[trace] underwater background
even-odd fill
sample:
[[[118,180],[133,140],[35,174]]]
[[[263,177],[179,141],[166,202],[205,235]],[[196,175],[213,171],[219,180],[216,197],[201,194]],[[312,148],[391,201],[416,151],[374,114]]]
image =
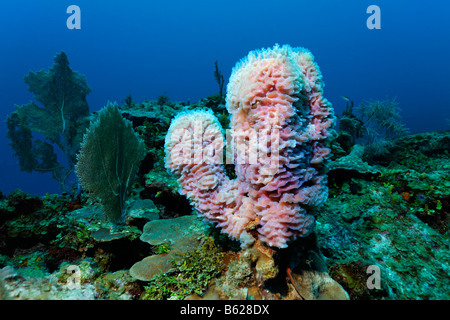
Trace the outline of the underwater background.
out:
[[[313,53],[321,68],[326,86],[325,94],[339,115],[346,106],[341,96],[347,96],[357,103],[365,99],[380,99],[397,97],[403,121],[412,133],[448,129],[450,92],[449,35],[450,4],[444,0],[435,0],[431,5],[418,1],[363,1],[353,0],[338,2],[322,0],[314,1],[282,1],[275,4],[271,1],[155,1],[144,2],[97,1],[79,1],[75,3],[67,1],[23,1],[5,2],[0,13],[1,41],[3,45],[0,63],[0,85],[2,89],[0,115],[4,119],[18,105],[28,102],[33,98],[22,78],[31,70],[37,71],[51,66],[53,58],[57,52],[65,51],[69,58],[71,68],[85,75],[92,92],[86,97],[91,111],[99,110],[109,101],[122,102],[129,93],[134,101],[153,100],[166,93],[172,101],[195,101],[218,92],[218,88],[213,76],[216,59],[227,83],[233,65],[250,51],[272,46],[276,43],[308,48]],[[6,193],[18,188],[36,195],[59,191],[58,185],[46,174],[27,174],[19,170],[6,137],[6,124],[0,122],[1,171],[0,190]],[[67,6],[77,4],[81,10],[81,30],[69,30],[66,26]],[[381,29],[369,30],[365,24],[369,16],[365,10],[372,4],[378,5],[382,11]]]
[[[450,1],[438,0],[428,3],[416,0],[276,1],[103,1],[18,0],[5,2],[0,11],[0,119],[0,298],[29,299],[327,299],[450,299],[450,252],[448,236],[450,197]],[[315,232],[281,249],[268,248],[259,240],[247,248],[190,213],[198,209],[180,190],[177,180],[164,169],[164,140],[172,119],[182,111],[210,108],[224,128],[231,122],[224,105],[228,82],[236,64],[252,50],[271,48],[276,44],[308,48],[323,75],[323,95],[331,104],[337,117],[328,166],[328,199],[316,216]],[[39,100],[24,79],[30,73],[64,64],[65,54],[75,75],[83,75],[91,91],[85,96],[94,129],[103,127],[101,120],[121,115],[130,121],[119,125],[128,134],[129,152],[141,166],[136,169],[136,183],[128,189],[129,197],[111,205],[122,210],[110,213],[107,204],[87,198],[86,194],[66,193],[50,173],[22,171],[8,135],[7,118],[20,106]],[[81,29],[69,29],[67,8],[73,4],[81,9]],[[367,8],[373,4],[381,9],[380,29],[369,29]],[[367,287],[368,266],[376,266],[382,275],[381,286]],[[99,180],[103,178],[85,168],[96,159],[85,156],[78,169]],[[77,173],[82,187],[95,183]],[[66,165],[65,154],[55,147],[59,162]],[[76,276],[75,290],[71,287],[72,267]],[[227,167],[227,176],[234,178],[233,168]],[[384,123],[375,118],[382,114],[387,117]],[[86,138],[83,148],[93,150]],[[314,280],[307,284],[305,273]]]

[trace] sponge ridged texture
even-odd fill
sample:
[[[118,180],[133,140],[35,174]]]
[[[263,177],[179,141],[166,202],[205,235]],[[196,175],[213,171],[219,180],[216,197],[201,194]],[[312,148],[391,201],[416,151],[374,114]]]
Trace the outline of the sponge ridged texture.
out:
[[[227,177],[222,164],[224,141],[222,128],[211,111],[193,111],[181,114],[173,120],[166,138],[166,167],[176,175],[182,187],[181,192],[187,196],[206,219],[216,223],[224,232],[237,239],[241,238],[256,227],[257,237],[270,246],[283,248],[295,237],[308,235],[314,223],[313,208],[323,203],[328,195],[324,163],[330,152],[326,145],[335,118],[330,104],[323,96],[323,85],[321,73],[310,52],[302,48],[294,49],[287,45],[264,50],[253,51],[234,67],[227,89],[226,107],[231,116],[231,156],[235,165],[237,178],[232,180]]]

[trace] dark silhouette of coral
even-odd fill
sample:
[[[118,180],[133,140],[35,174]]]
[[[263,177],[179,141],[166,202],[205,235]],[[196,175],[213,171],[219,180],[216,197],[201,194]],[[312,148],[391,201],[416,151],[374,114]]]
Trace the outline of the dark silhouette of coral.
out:
[[[219,93],[221,97],[223,93],[224,79],[223,75],[220,71],[218,67],[218,63],[216,59],[215,64],[214,76],[219,86]]]
[[[362,121],[356,117],[353,113],[354,102],[350,98],[342,96],[342,97],[346,102],[346,107],[344,111],[341,116],[338,116],[339,120],[339,131],[337,139],[340,145],[346,152],[350,152],[350,150],[354,145],[359,138],[363,137],[364,131],[364,125]]]
[[[48,71],[29,72],[24,79],[38,104],[33,102],[19,106],[15,105],[16,110],[7,117],[8,137],[15,156],[19,158],[20,170],[28,172],[51,172],[53,178],[59,182],[62,190],[70,192],[73,186],[68,179],[74,169],[77,153],[79,149],[82,136],[88,124],[89,108],[86,97],[91,91],[87,84],[85,76],[71,70],[67,56],[63,51],[54,58],[54,66]],[[60,163],[54,150],[54,145],[58,146],[65,156],[66,164]],[[34,136],[33,132],[44,138],[44,141]]]

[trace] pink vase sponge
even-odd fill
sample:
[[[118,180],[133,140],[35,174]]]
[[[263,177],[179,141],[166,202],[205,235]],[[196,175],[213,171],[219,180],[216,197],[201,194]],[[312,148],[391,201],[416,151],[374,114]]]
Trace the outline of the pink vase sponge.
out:
[[[331,151],[327,147],[335,119],[331,105],[323,96],[323,85],[321,73],[311,53],[307,49],[276,45],[269,49],[252,51],[234,67],[227,87],[226,108],[231,115],[230,128],[225,132],[212,112],[208,110],[197,110],[180,113],[172,122],[165,140],[166,168],[176,176],[181,187],[181,193],[186,195],[204,218],[216,224],[225,233],[246,245],[257,239],[272,247],[285,248],[289,241],[299,236],[307,236],[313,228],[316,209],[327,200],[328,193],[326,173],[326,161]],[[224,162],[234,163],[237,178],[231,180],[225,173]]]

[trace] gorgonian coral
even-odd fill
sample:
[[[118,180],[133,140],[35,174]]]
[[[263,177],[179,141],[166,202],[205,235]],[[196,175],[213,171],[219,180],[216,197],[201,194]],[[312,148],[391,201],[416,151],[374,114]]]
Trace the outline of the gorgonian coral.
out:
[[[69,66],[67,54],[61,51],[54,59],[54,66],[47,71],[43,70],[36,72],[30,71],[24,79],[37,103],[33,102],[15,107],[17,109],[7,117],[8,131],[7,135],[10,140],[10,144],[19,160],[20,170],[28,172],[51,172],[53,178],[59,182],[62,190],[71,193],[73,185],[71,177],[76,161],[76,155],[79,150],[82,137],[89,123],[89,108],[86,97],[91,91],[87,84],[85,76],[74,71]],[[66,157],[66,161],[58,161],[58,156],[54,149],[55,144]]]
[[[226,107],[231,116],[231,126],[226,135],[226,160],[235,164],[237,178],[232,180],[225,173],[223,165],[223,150],[225,145],[223,130],[211,111],[192,111],[179,114],[172,122],[165,140],[166,168],[175,174],[182,188],[180,192],[188,197],[199,212],[208,220],[213,222],[231,237],[247,243],[256,237],[270,246],[281,248],[286,247],[289,240],[310,234],[314,220],[314,208],[323,203],[328,197],[324,162],[331,152],[326,146],[335,119],[331,105],[323,96],[322,76],[309,51],[302,48],[292,48],[287,45],[281,47],[277,45],[270,49],[253,51],[234,67],[227,89]]]
[[[108,103],[106,107],[100,110],[97,119],[91,123],[83,139],[77,158],[76,173],[83,189],[89,191],[89,195],[94,199],[100,198],[104,208],[105,215],[114,223],[125,223],[126,201],[130,193],[136,172],[145,154],[145,148],[144,143],[133,129],[131,121],[124,119],[116,104]]]

